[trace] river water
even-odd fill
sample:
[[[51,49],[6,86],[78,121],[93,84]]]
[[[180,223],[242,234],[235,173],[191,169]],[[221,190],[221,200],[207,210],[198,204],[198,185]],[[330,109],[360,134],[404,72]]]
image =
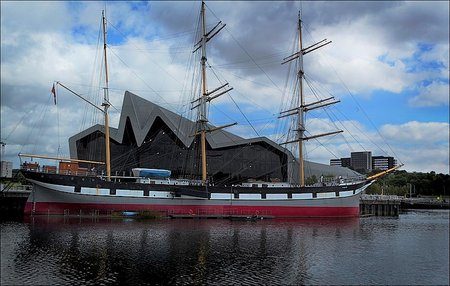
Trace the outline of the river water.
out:
[[[26,218],[22,221],[1,221],[1,285],[29,284],[38,285],[72,284],[95,285],[124,284],[278,284],[396,284],[449,284],[449,211],[420,211],[404,212],[397,218],[376,217],[332,220],[315,219],[299,220],[265,220],[254,222],[219,220],[162,219],[154,220],[75,218],[45,216]]]

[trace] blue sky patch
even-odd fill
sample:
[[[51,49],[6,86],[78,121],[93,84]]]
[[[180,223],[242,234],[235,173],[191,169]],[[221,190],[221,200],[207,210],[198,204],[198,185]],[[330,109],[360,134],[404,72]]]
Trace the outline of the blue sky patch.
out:
[[[422,56],[428,52],[432,51],[435,45],[431,44],[421,43],[417,45],[417,49],[414,53],[412,57],[401,60],[406,66],[406,71],[409,73],[415,73],[427,70],[439,70],[445,68],[445,64],[441,61],[433,60],[435,61],[426,61],[422,59]]]
[[[392,67],[396,66],[395,65],[395,62],[391,60],[388,60],[387,55],[388,54],[385,54],[378,57],[378,59],[379,61],[387,64]]]

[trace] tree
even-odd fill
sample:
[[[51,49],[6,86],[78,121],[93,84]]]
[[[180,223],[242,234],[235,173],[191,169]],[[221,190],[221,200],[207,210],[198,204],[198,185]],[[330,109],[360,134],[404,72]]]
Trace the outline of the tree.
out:
[[[450,175],[441,173],[437,174],[433,171],[429,173],[420,173],[416,172],[410,173],[406,171],[396,171],[379,179],[367,189],[367,193],[372,193],[381,194],[381,186],[386,186],[384,194],[404,194],[409,193],[409,183],[414,186],[416,195],[431,195],[436,196],[449,195],[450,185]]]
[[[310,176],[312,177],[307,177],[305,181],[305,184],[308,185],[313,185],[318,182],[317,177],[314,175]]]

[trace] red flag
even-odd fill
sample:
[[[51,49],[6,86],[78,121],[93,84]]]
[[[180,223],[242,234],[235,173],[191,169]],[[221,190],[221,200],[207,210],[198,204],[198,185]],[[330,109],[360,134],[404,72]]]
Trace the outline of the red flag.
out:
[[[52,95],[53,93],[54,99],[54,103],[56,106],[56,94],[55,85],[54,83],[51,91]]]

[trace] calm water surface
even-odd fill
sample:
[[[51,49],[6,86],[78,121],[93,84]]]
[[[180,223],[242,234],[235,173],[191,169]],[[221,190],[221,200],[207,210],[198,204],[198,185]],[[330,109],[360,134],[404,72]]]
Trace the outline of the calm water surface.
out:
[[[1,285],[24,284],[78,284],[91,285],[104,284],[309,284],[449,284],[449,211],[411,211],[396,218],[365,218],[346,220],[269,220],[254,222],[233,222],[225,220],[156,220],[137,221],[133,220],[49,217],[34,217],[21,222],[1,222]]]

